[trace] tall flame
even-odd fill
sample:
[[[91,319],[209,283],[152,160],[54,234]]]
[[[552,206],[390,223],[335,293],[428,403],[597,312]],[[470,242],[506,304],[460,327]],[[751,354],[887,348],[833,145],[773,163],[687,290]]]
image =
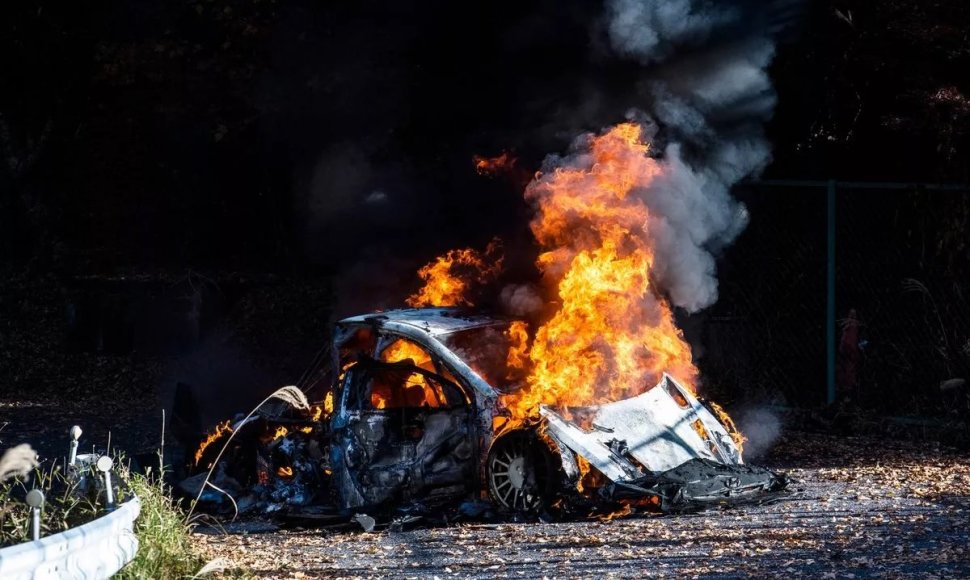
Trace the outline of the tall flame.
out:
[[[665,166],[648,155],[649,148],[637,123],[621,123],[597,136],[590,136],[585,150],[548,174],[538,174],[526,189],[525,197],[537,207],[537,214],[529,226],[542,251],[536,266],[558,294],[558,308],[551,318],[537,329],[530,343],[526,323],[513,323],[506,333],[511,344],[506,361],[510,371],[528,369],[525,389],[502,398],[516,420],[536,416],[539,405],[584,406],[624,399],[642,393],[656,384],[665,371],[693,391],[698,375],[689,347],[674,320],[669,302],[651,284],[649,275],[656,255],[647,229],[651,213],[639,193],[665,172]],[[469,285],[452,274],[454,264],[479,265],[481,257],[472,250],[453,250],[418,271],[426,286],[407,301],[410,306],[442,306],[471,303],[465,295]],[[719,413],[740,445],[741,438],[725,413]]]
[[[488,244],[484,253],[470,248],[451,250],[421,268],[417,273],[424,282],[423,287],[404,301],[411,307],[437,306],[474,306],[468,291],[474,283],[484,284],[497,276],[502,266],[501,246],[498,240],[494,240]]]
[[[695,382],[698,372],[692,362],[690,349],[675,323],[668,302],[652,288],[648,276],[655,255],[647,235],[648,208],[636,192],[662,173],[662,165],[647,155],[650,146],[642,141],[640,125],[627,122],[589,139],[588,152],[573,166],[564,166],[537,177],[527,188],[525,197],[536,204],[538,212],[530,227],[542,251],[536,264],[546,278],[556,284],[560,308],[536,333],[529,354],[531,365],[527,388],[505,399],[516,416],[534,415],[538,405],[577,406],[609,402],[636,395],[652,387],[666,370],[688,386]]]

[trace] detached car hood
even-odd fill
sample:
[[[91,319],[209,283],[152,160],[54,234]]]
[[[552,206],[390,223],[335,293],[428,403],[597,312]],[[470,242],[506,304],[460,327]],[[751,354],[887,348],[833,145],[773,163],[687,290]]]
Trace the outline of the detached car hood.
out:
[[[658,384],[643,394],[624,400],[602,405],[568,409],[568,418],[548,407],[541,408],[547,433],[559,444],[585,459],[612,482],[599,491],[606,500],[638,502],[648,500],[665,512],[696,509],[708,504],[771,497],[766,495],[785,490],[790,480],[785,476],[760,467],[744,465],[739,449],[725,427],[707,407],[666,373]]]
[[[629,482],[647,475],[662,473],[695,459],[702,459],[726,465],[743,464],[740,452],[730,435],[717,418],[687,390],[666,373],[658,384],[646,392],[632,398],[602,405],[569,409],[570,420],[547,406],[540,411],[547,423],[549,433],[573,451],[587,460],[613,482]]]

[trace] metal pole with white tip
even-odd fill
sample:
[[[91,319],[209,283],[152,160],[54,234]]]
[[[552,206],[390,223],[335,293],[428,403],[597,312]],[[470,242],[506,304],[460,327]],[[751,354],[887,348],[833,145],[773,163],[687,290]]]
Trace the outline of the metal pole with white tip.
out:
[[[110,471],[113,465],[113,461],[110,456],[100,456],[96,463],[96,468],[104,474],[104,479],[106,499],[106,510],[111,511],[115,508],[114,500]]]
[[[68,461],[68,466],[74,466],[76,460],[79,443],[79,439],[82,433],[80,426],[75,425],[70,430],[70,447]]]
[[[32,539],[36,541],[40,539],[41,525],[41,509],[44,504],[45,498],[43,492],[38,489],[34,489],[26,494],[26,503],[31,507],[32,523],[31,525]]]

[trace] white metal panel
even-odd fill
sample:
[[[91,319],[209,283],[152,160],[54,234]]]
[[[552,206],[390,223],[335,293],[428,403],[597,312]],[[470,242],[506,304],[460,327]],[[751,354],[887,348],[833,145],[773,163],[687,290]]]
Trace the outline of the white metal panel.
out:
[[[138,541],[134,533],[134,522],[140,511],[140,501],[135,497],[108,514],[81,526],[34,541],[20,544],[0,550],[0,578],[7,580],[76,579],[100,579],[110,577],[135,557],[138,547]]]
[[[584,412],[592,414],[591,429],[585,431],[548,408],[543,408],[542,412],[549,420],[549,429],[575,452],[585,458],[613,481],[627,480],[636,476],[624,474],[629,470],[618,469],[619,459],[611,450],[610,443],[616,441],[625,443],[629,454],[647,470],[656,473],[674,468],[692,459],[702,458],[728,464],[741,464],[740,455],[723,426],[696,398],[678,385],[671,377],[665,375],[660,383],[646,392],[631,398],[597,406],[585,407]],[[680,391],[687,405],[683,408],[668,392],[668,380],[671,387]],[[704,440],[691,425],[699,419],[711,440]]]

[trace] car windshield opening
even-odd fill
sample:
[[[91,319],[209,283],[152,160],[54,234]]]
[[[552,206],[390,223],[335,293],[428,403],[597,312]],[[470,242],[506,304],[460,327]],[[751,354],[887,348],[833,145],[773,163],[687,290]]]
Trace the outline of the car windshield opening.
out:
[[[439,339],[481,377],[493,387],[504,392],[513,391],[523,386],[527,370],[509,364],[510,354],[514,341],[513,336],[510,330],[512,323],[508,323],[457,331]]]

